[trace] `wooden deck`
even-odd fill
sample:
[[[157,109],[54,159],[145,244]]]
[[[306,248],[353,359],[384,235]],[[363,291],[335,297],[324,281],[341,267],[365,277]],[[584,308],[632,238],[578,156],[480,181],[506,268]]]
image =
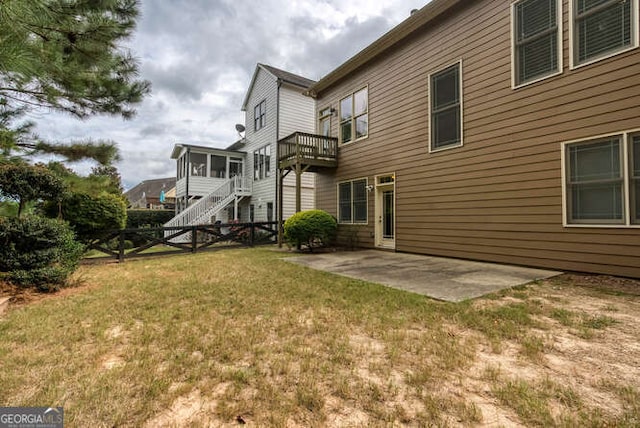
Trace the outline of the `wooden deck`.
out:
[[[305,171],[314,172],[324,168],[336,168],[338,164],[337,161],[337,152],[338,143],[337,138],[310,134],[300,132],[296,132],[278,141],[277,157],[279,170],[295,170],[297,165]]]

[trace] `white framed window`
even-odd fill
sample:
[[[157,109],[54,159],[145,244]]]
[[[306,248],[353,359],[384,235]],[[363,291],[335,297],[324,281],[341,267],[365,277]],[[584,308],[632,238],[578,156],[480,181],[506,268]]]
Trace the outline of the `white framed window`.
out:
[[[430,131],[429,152],[433,152],[456,147],[463,146],[463,121],[462,68],[462,60],[454,64],[429,75],[429,90],[430,94],[429,111],[429,127]]]
[[[271,145],[267,145],[260,148],[254,152],[254,180],[258,180],[272,176],[271,175]]]
[[[227,162],[227,158],[224,156],[216,155],[212,154],[210,157],[210,177],[215,178],[226,178]]]
[[[319,112],[318,134],[327,137],[331,137],[331,122],[332,108],[325,108]]]
[[[571,68],[582,66],[610,57],[634,48],[638,47],[638,0],[570,0],[570,50]]]
[[[340,142],[344,144],[359,140],[368,136],[368,87],[365,87],[340,100],[340,109],[339,113],[340,121]]]
[[[190,175],[196,177],[194,176],[201,177],[207,177],[207,155],[202,153],[195,153],[191,152],[189,158],[190,156]]]
[[[562,73],[562,8],[560,0],[520,0],[512,3],[512,86],[516,88],[528,84]]]
[[[254,107],[254,131],[258,131],[266,125],[266,100],[264,100]]]
[[[367,178],[362,178],[338,183],[338,223],[349,224],[367,224],[368,220],[367,211],[368,204],[367,189]]]
[[[638,197],[640,190],[640,131],[625,132],[562,144],[564,226],[610,227],[640,226],[640,204]]]

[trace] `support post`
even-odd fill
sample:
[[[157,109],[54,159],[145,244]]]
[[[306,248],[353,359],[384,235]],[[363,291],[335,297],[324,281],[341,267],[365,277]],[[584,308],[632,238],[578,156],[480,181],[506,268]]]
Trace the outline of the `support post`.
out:
[[[300,212],[301,210],[301,179],[302,173],[301,164],[298,162],[295,167],[296,179],[296,212]]]
[[[125,239],[124,233],[122,230],[119,232],[118,251],[118,262],[120,263],[124,262],[125,256],[125,247],[124,243]]]
[[[278,174],[277,197],[277,215],[278,247],[282,249],[283,239],[283,187],[284,175],[282,169],[278,168]]]
[[[197,249],[197,226],[193,225],[191,227],[191,249],[192,253],[196,253]]]

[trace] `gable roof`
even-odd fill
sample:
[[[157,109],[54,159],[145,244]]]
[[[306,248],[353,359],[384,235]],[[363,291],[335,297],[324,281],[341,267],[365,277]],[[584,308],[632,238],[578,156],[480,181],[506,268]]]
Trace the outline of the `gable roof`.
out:
[[[158,198],[161,190],[168,191],[175,187],[176,183],[176,177],[169,177],[165,178],[153,179],[143,181],[124,193],[131,205],[142,199],[143,195],[150,197]]]
[[[252,79],[245,95],[241,109],[241,111],[246,111],[246,107],[248,102],[249,96],[251,93],[259,72],[260,68],[273,77],[277,81],[287,83],[299,87],[304,90],[317,82],[306,78],[265,64],[257,63]]]
[[[314,97],[319,93],[343,79],[366,64],[384,53],[412,34],[422,29],[437,18],[459,5],[464,5],[471,2],[468,0],[433,0],[419,10],[411,14],[409,17],[358,53],[311,86],[308,89],[304,94]]]

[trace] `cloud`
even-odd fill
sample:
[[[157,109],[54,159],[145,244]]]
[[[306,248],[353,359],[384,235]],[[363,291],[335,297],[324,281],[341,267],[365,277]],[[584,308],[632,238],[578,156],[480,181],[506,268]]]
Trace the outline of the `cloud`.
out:
[[[96,117],[82,122],[69,116],[51,113],[34,113],[38,133],[44,138],[62,142],[80,138],[109,139],[117,141],[123,160],[117,163],[126,186],[131,187],[141,180],[175,175],[175,162],[169,158],[174,143],[182,142],[224,148],[236,140],[235,123],[244,123],[244,114],[239,110],[257,62],[263,62],[316,80],[326,74],[407,17],[411,9],[423,7],[427,0],[351,0],[347,2],[335,0],[262,0],[258,2],[243,0],[185,0],[165,1],[141,0],[141,15],[135,35],[128,46],[139,60],[141,76],[152,82],[152,94],[139,105],[137,116],[129,121],[111,117]]]

